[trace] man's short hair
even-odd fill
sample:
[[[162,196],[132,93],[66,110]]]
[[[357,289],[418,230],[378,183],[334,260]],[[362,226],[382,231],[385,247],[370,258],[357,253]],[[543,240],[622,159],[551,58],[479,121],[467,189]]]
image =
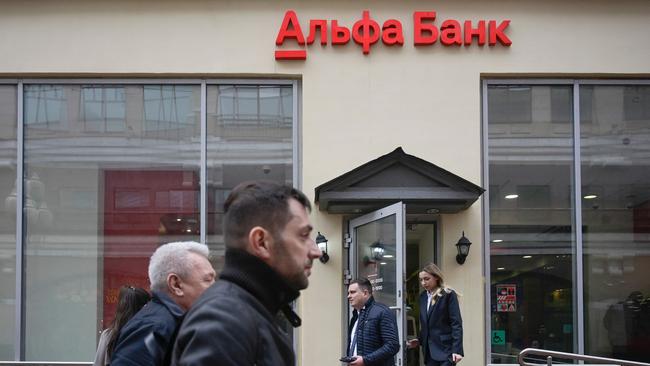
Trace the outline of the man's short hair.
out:
[[[167,278],[170,273],[174,273],[182,278],[186,278],[192,270],[193,265],[190,261],[189,256],[190,253],[195,253],[208,259],[209,251],[207,246],[197,242],[189,241],[187,242],[174,242],[165,244],[157,248],[150,259],[148,270],[151,290],[156,291],[166,291],[167,287]]]
[[[357,278],[359,279],[355,279],[350,282],[350,285],[354,284],[358,284],[359,289],[368,291],[368,292],[371,296],[373,291],[372,289],[372,285],[370,281],[366,278]]]
[[[293,198],[309,211],[311,210],[310,202],[302,192],[290,186],[268,181],[251,181],[241,183],[233,189],[224,204],[224,238],[226,246],[232,248],[245,248],[246,240],[251,229],[257,225],[270,231],[273,236],[277,237],[291,219],[291,214],[289,208],[289,200]]]

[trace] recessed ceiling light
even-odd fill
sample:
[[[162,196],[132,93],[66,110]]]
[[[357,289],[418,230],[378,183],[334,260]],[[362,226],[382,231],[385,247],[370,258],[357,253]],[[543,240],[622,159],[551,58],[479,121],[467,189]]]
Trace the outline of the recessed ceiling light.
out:
[[[526,255],[521,258],[528,259],[532,258],[532,256],[530,255]]]
[[[497,270],[505,270],[505,267],[498,267]]]
[[[182,220],[182,218],[177,218],[176,220],[177,222],[181,222]]]
[[[495,243],[500,243],[504,241],[501,239],[493,239],[492,242]]]
[[[190,228],[186,229],[187,234],[188,233],[191,233],[193,231],[191,230],[193,229]]]
[[[388,263],[384,262],[380,262],[381,265],[385,265]]]
[[[506,195],[505,198],[506,199],[515,199],[519,197],[518,194],[508,194],[510,195]]]
[[[582,198],[587,199],[594,199],[598,197],[597,195],[589,194],[591,195],[586,195]]]

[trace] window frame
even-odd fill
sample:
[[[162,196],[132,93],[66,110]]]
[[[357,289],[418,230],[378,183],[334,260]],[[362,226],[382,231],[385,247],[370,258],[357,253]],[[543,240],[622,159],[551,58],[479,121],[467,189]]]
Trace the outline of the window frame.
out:
[[[250,86],[292,86],[292,180],[295,187],[302,189],[302,182],[300,170],[302,160],[301,155],[302,140],[300,140],[302,120],[301,103],[301,79],[273,78],[262,79],[258,78],[184,78],[162,79],[130,78],[71,78],[67,79],[47,78],[8,78],[0,80],[0,85],[16,85],[17,110],[16,131],[17,138],[16,177],[24,177],[24,133],[25,129],[24,112],[24,85],[86,85],[110,87],[111,86],[146,85],[184,85],[200,87],[200,193],[200,242],[206,242],[207,236],[207,112],[207,86],[220,84]],[[25,248],[25,233],[23,213],[24,197],[23,181],[17,181],[16,192],[17,203],[16,208],[16,274],[15,289],[16,293],[15,308],[14,361],[25,361],[25,355],[25,275],[24,270]],[[293,339],[293,347],[297,350],[297,332],[294,328]],[[98,291],[102,290],[98,285]]]
[[[489,154],[488,147],[488,87],[499,85],[548,85],[552,86],[565,85],[573,85],[572,102],[573,163],[572,167],[574,179],[571,195],[574,211],[572,219],[575,228],[582,228],[582,181],[581,177],[580,86],[592,85],[645,86],[650,85],[650,80],[642,79],[585,79],[571,78],[567,79],[545,78],[493,78],[487,77],[481,79],[481,135],[482,169],[481,176],[482,186],[488,187],[482,197],[482,203],[483,213],[482,218],[483,248],[483,265],[485,306],[484,310],[485,322],[485,356],[486,364],[491,365],[492,353],[491,333],[492,329],[491,319],[492,309],[491,286],[491,263],[489,230],[490,224]],[[574,347],[575,353],[584,354],[585,346],[585,321],[583,272],[584,266],[582,230],[576,230],[573,234],[576,245],[572,254],[574,261],[573,265],[574,297],[573,301],[575,305],[573,310],[574,322]]]

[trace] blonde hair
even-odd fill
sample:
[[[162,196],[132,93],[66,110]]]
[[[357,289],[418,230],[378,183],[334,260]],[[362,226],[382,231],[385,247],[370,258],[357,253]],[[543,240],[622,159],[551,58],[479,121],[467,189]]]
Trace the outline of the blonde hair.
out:
[[[445,284],[444,276],[439,267],[435,263],[431,262],[423,267],[420,272],[425,272],[431,275],[437,279],[437,284],[441,291],[448,293],[454,291],[459,296],[463,296],[454,289],[450,287]]]

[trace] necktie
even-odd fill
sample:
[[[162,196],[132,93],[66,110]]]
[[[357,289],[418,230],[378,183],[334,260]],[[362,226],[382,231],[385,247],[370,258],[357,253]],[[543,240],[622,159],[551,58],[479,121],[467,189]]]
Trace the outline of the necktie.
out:
[[[352,341],[351,341],[349,350],[348,351],[348,356],[353,356],[357,341],[357,336],[360,330],[361,319],[365,309],[361,309],[359,313],[359,315],[356,321],[357,322],[355,331],[353,335]]]

